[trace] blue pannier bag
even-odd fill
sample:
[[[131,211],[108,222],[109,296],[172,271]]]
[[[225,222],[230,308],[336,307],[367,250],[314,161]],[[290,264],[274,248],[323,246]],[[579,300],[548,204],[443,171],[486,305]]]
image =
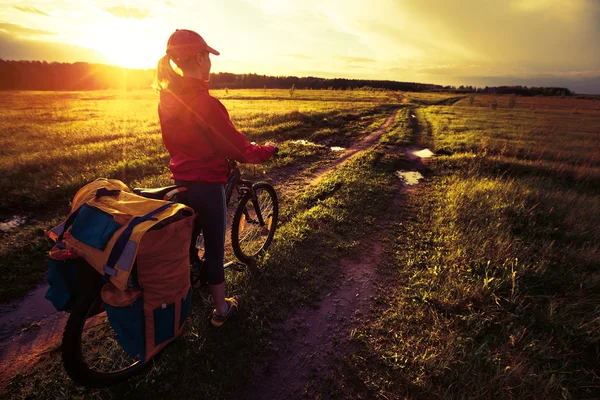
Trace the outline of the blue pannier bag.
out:
[[[48,266],[48,279],[49,287],[46,293],[45,298],[52,302],[55,308],[59,311],[65,311],[70,312],[75,304],[75,299],[77,283],[77,263],[76,259],[72,259],[60,260],[50,259]]]

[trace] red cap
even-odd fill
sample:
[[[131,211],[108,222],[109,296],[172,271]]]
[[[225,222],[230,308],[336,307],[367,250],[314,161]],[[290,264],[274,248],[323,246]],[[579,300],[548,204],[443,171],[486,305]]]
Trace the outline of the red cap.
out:
[[[204,51],[207,51],[215,55],[219,55],[219,52],[207,45],[206,41],[197,33],[193,31],[184,29],[177,29],[170,37],[168,41],[166,53],[174,60],[186,60]]]

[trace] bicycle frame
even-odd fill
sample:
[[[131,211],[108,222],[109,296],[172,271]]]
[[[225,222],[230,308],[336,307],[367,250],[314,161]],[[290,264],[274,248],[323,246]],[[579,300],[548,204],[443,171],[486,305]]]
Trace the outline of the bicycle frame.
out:
[[[242,179],[242,175],[237,162],[233,160],[229,160],[231,171],[228,177],[228,181],[225,187],[226,205],[230,205],[231,198],[235,188],[237,189],[238,197],[241,199],[246,193],[250,193],[251,197],[251,201],[255,209],[260,226],[264,226],[265,224],[259,205],[257,197],[253,187],[253,181]],[[226,269],[230,268],[239,271],[245,271],[245,265],[234,261],[230,261],[222,266]],[[247,220],[251,220],[250,216],[247,210],[245,208],[243,212]],[[192,239],[194,242],[195,238]]]
[[[246,207],[242,211],[244,216],[248,222],[257,222],[263,228],[266,224],[259,206],[258,198],[254,189],[254,184],[251,180],[242,179],[242,175],[237,162],[234,160],[228,159],[231,168],[225,188],[226,205],[230,204],[231,198],[235,189],[240,199],[249,194],[251,202],[255,209],[257,221],[250,217],[250,215]],[[173,201],[177,201],[177,195],[180,191],[181,185],[167,188],[161,188],[160,196],[165,196],[163,200]],[[225,268],[230,267],[235,268],[237,264],[233,262],[225,264]],[[144,189],[134,189],[134,192],[144,196]],[[161,191],[167,189],[171,190],[165,194]],[[156,193],[151,196],[146,196],[152,198],[157,198]],[[196,238],[192,238],[192,243],[195,243]]]
[[[246,193],[250,193],[251,197],[251,201],[254,206],[259,224],[264,227],[265,223],[258,203],[258,199],[254,190],[252,181],[241,179],[242,176],[237,163],[233,159],[230,163],[232,169],[228,178],[225,190],[226,198],[226,204],[229,205],[234,188],[237,188],[240,198]],[[244,214],[246,218],[250,219],[248,212],[244,209]]]

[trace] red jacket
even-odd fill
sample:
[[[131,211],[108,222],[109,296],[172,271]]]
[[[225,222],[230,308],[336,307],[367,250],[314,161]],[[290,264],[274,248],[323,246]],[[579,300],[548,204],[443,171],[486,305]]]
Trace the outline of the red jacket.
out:
[[[227,111],[220,101],[209,94],[207,84],[200,79],[184,77],[182,87],[173,92],[169,90],[161,91],[158,110],[164,144],[171,156],[170,167],[173,179],[178,180],[207,183],[226,183],[230,169],[226,158],[232,158],[243,163],[257,164],[268,160],[276,149],[271,146],[262,146],[250,144],[244,135],[235,128]]]

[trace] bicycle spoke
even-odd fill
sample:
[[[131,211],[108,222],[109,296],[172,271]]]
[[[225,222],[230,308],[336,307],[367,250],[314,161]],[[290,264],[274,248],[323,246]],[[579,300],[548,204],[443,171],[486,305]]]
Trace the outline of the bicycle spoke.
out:
[[[268,192],[260,190],[256,192],[257,198],[257,203],[265,224],[261,226],[258,219],[258,214],[253,203],[249,202],[246,208],[246,212],[249,218],[245,218],[245,223],[242,231],[243,235],[239,240],[240,246],[245,254],[253,256],[261,250],[269,235],[269,220],[273,213],[273,202]]]
[[[254,193],[256,197],[254,199],[244,198],[243,206],[237,209],[234,221],[237,225],[231,229],[235,236],[232,236],[235,255],[242,261],[247,263],[253,260],[267,248],[273,236],[277,222],[278,205],[276,196],[273,192],[273,188],[269,185],[264,183],[259,183],[254,185]]]
[[[108,319],[104,313],[87,319],[82,332],[81,343],[82,356],[86,364],[93,370],[103,372],[116,372],[129,367],[140,360],[130,357],[119,345],[114,336],[115,334],[109,323]]]

